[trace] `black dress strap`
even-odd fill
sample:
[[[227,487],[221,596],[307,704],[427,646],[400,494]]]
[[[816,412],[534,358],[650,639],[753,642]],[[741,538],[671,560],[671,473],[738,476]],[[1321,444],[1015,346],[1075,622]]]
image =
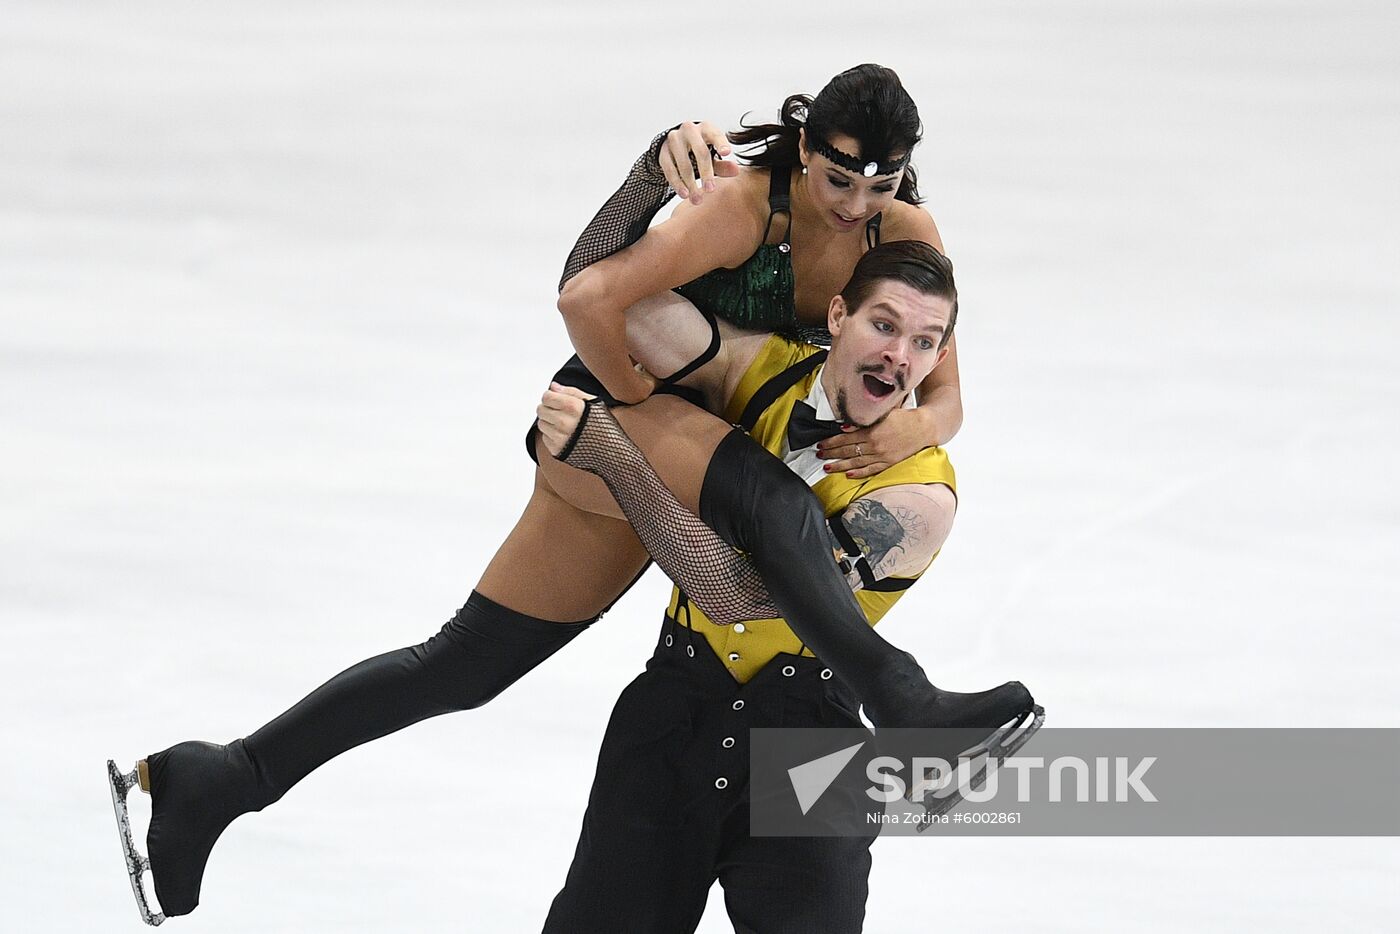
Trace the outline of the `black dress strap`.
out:
[[[880,244],[880,226],[882,218],[882,212],[876,214],[867,222],[866,229],[867,249],[872,249]]]
[[[779,213],[785,214],[787,218],[786,228],[779,247],[782,252],[789,252],[791,245],[790,241],[792,221],[790,190],[790,170],[783,167],[772,167],[770,171],[768,202],[770,211],[762,242],[766,243],[770,232],[774,216]]]
[[[714,359],[721,348],[722,340],[716,316],[708,308],[704,308],[697,305],[696,308],[705,319],[710,328],[711,338],[709,345],[700,355],[669,376],[660,379],[661,386],[666,387],[674,385]]]
[[[752,431],[759,417],[786,391],[824,362],[828,354],[827,350],[821,350],[801,360],[775,375],[759,387],[744,408],[738,426],[747,433]]]

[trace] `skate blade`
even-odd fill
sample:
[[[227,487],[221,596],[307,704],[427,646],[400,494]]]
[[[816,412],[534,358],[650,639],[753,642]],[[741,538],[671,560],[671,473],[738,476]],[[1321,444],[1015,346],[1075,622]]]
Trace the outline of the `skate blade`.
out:
[[[127,802],[127,796],[133,787],[142,787],[145,776],[137,768],[126,774],[121,773],[113,760],[107,760],[108,779],[120,838],[128,874],[142,920],[149,926],[159,926],[166,918],[161,912],[151,912],[150,902],[144,888],[142,879],[144,874],[150,871],[149,860],[137,850],[132,837]],[[143,785],[149,787],[148,781]]]
[[[994,761],[999,766],[1009,757],[1015,754],[1043,725],[1045,718],[1044,708],[1037,705],[1016,720],[994,731],[988,738],[959,754],[958,758],[970,760],[980,758],[980,764],[967,782],[968,790],[975,791],[983,787],[990,761]],[[960,784],[944,797],[934,797],[930,802],[930,795],[926,794],[921,801],[913,802],[924,805],[929,816],[937,816],[948,813],[965,801]],[[918,833],[922,833],[933,827],[933,823],[920,822],[916,828]],[[955,769],[951,780],[957,780]]]

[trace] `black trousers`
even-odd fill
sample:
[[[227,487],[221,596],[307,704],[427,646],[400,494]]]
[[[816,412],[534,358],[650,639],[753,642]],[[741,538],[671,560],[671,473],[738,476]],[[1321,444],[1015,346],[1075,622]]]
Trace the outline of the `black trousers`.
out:
[[[860,727],[856,702],[847,688],[815,659],[781,654],[746,685],[737,684],[701,636],[667,618],[652,660],[619,697],[606,732],[576,854],[563,888],[554,901],[544,928],[546,933],[623,932],[642,934],[690,934],[699,923],[711,885],[719,879],[734,929],[741,934],[853,934],[863,927],[872,838],[754,838],[749,835],[748,729],[758,727]]]

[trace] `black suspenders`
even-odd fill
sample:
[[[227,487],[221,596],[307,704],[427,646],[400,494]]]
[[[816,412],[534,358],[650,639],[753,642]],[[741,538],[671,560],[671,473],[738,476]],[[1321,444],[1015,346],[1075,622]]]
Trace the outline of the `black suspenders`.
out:
[[[828,519],[828,526],[841,545],[845,553],[840,565],[843,571],[848,573],[852,569],[856,570],[862,581],[864,590],[878,592],[895,592],[907,589],[914,583],[914,579],[906,578],[892,578],[876,579],[867,557],[849,532],[839,514]]]
[[[780,396],[824,362],[828,354],[825,349],[809,356],[780,372],[761,385],[746,405],[737,426],[750,434],[758,419]],[[848,571],[852,566],[859,573],[865,589],[876,592],[895,592],[907,589],[915,582],[912,578],[894,578],[876,579],[866,557],[837,514],[828,519],[828,525],[846,553],[843,568]]]
[[[767,380],[754,394],[746,405],[737,426],[741,428],[747,433],[751,433],[759,417],[785,392],[823,363],[829,353],[825,350],[821,350],[790,366]]]

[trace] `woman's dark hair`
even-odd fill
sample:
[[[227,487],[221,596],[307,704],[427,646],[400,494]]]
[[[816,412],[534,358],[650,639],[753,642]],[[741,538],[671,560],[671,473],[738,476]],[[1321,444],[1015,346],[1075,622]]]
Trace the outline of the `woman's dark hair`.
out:
[[[742,129],[726,134],[731,143],[741,146],[753,145],[755,149],[743,155],[748,164],[773,168],[790,168],[799,164],[799,131],[805,126],[810,137],[826,141],[834,134],[848,135],[860,144],[859,159],[883,162],[909,153],[921,138],[922,127],[916,106],[892,69],[865,63],[835,76],[815,98],[800,93],[788,97],[780,110],[779,123],[752,125],[741,123]],[[920,204],[915,167],[908,163],[895,198],[912,204]]]
[[[957,292],[951,262],[939,251],[925,242],[913,240],[897,240],[882,243],[865,252],[857,263],[850,278],[840,294],[850,312],[855,313],[863,305],[878,282],[891,280],[901,282],[922,293],[947,299],[952,302],[952,311],[939,345],[944,347],[952,335],[958,312]]]

